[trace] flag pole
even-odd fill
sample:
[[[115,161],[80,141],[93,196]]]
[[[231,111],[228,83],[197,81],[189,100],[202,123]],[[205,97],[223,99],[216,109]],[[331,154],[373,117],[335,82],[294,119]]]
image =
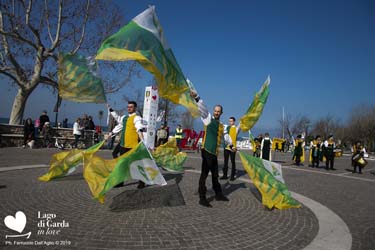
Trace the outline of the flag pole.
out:
[[[282,134],[284,140],[285,138],[284,128],[285,122],[285,118],[284,105],[282,108]]]

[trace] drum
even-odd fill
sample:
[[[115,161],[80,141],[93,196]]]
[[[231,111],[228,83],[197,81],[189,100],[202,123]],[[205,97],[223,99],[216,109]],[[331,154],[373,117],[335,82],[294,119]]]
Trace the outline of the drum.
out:
[[[362,158],[360,154],[355,154],[352,158],[352,160],[358,162],[359,159]]]
[[[362,157],[360,157],[360,158],[357,162],[360,167],[363,168],[369,163]]]

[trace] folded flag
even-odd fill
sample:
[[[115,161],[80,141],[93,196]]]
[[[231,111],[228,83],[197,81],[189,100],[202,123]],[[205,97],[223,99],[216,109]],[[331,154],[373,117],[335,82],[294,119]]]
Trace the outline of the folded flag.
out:
[[[157,147],[155,151],[152,152],[152,155],[156,162],[158,166],[168,171],[175,172],[179,172],[183,171],[183,165],[187,157],[186,153],[182,152],[179,152],[179,150],[177,146],[176,140],[174,137],[164,144]]]
[[[83,56],[79,55],[67,54],[59,54],[58,61],[58,80],[59,96],[64,99],[76,102],[85,102],[102,103],[106,103],[106,98],[103,85],[101,79],[96,76],[96,70],[97,66],[94,60],[89,60]]]
[[[99,150],[105,141],[103,141],[85,150],[78,149],[74,149],[69,151],[66,151],[59,153],[53,155],[50,163],[50,167],[47,173],[37,179],[41,180],[46,182],[51,180],[55,178],[66,176],[70,174],[75,171],[78,166],[83,160],[83,153],[88,155],[92,155]]]
[[[240,157],[243,165],[250,178],[256,187],[262,195],[262,204],[270,209],[274,207],[279,209],[298,208],[301,206],[296,200],[292,198],[291,194],[288,190],[282,175],[281,165],[273,162],[254,157],[249,154],[243,152],[239,152]]]
[[[108,176],[102,190],[97,197],[99,201],[104,201],[104,195],[112,188],[118,184],[131,179],[140,180],[149,185],[165,185],[167,184],[159,169],[156,164],[144,143],[140,142],[136,147],[129,151],[121,157],[117,158],[116,164],[112,172]]]
[[[255,96],[253,101],[247,111],[240,119],[240,126],[241,130],[245,132],[251,129],[255,124],[257,122],[263,111],[264,106],[267,100],[269,93],[269,89],[268,87],[270,83],[270,77],[269,75],[259,91]]]
[[[96,55],[96,59],[101,60],[111,60],[118,61],[135,60],[140,64],[148,71],[154,75],[158,88],[160,96],[169,100],[174,103],[183,105],[192,113],[193,117],[198,117],[199,114],[196,102],[190,96],[190,89],[181,69],[177,62],[171,49],[168,45],[164,36],[163,30],[159,22],[155,12],[155,7],[151,6],[137,16],[128,24],[123,27],[116,33],[109,37],[103,42]]]

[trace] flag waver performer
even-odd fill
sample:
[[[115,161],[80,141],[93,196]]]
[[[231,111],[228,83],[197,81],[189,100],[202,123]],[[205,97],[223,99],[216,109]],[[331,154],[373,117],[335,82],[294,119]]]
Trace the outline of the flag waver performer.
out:
[[[200,196],[199,204],[208,207],[212,207],[206,197],[206,193],[207,189],[205,183],[209,173],[211,170],[213,188],[215,192],[215,199],[219,201],[229,201],[228,198],[223,195],[222,191],[221,186],[218,180],[218,161],[217,157],[221,139],[222,139],[224,130],[223,125],[220,121],[220,116],[222,115],[223,109],[221,105],[215,105],[213,115],[209,113],[206,106],[200,98],[196,92],[191,91],[191,96],[196,100],[203,124],[205,125],[205,133],[202,144],[202,148],[201,152],[202,156],[202,164],[201,173],[199,181],[199,198]]]
[[[230,117],[229,120],[229,125],[224,126],[225,149],[224,147],[224,159],[223,176],[219,179],[224,179],[222,180],[228,179],[228,164],[229,158],[230,156],[232,167],[230,180],[233,181],[235,180],[236,171],[236,167],[235,160],[237,148],[236,149],[238,130],[239,132],[240,125],[236,126],[235,123],[235,117]]]
[[[133,101],[129,101],[127,107],[128,115],[119,116],[107,103],[107,106],[111,114],[119,124],[122,124],[122,130],[120,138],[120,142],[119,151],[121,155],[129,151],[137,146],[139,142],[143,140],[143,131],[142,118],[136,114],[137,103]],[[145,183],[139,180],[138,188],[140,189],[145,187]]]

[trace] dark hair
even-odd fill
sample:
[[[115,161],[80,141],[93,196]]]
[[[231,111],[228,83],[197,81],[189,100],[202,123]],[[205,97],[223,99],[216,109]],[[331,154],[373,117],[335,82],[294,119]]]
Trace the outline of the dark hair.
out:
[[[218,104],[214,106],[216,107],[220,107],[221,111],[221,113],[223,113],[223,109],[222,105]]]
[[[231,117],[228,119],[233,119],[231,120],[236,121],[235,117]]]
[[[135,108],[137,107],[137,103],[134,101],[128,101],[128,104],[133,104]]]
[[[34,124],[33,123],[33,120],[31,118],[27,118],[25,122],[25,126],[29,125],[28,124],[27,122],[30,120],[30,125]]]
[[[319,136],[318,134],[315,138],[315,140],[322,137],[320,135]]]

